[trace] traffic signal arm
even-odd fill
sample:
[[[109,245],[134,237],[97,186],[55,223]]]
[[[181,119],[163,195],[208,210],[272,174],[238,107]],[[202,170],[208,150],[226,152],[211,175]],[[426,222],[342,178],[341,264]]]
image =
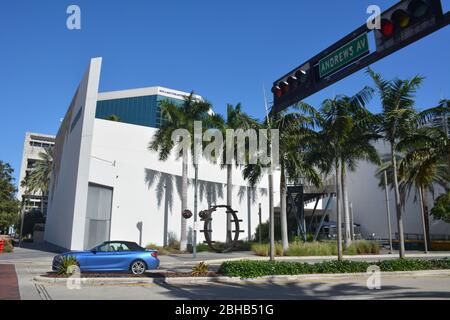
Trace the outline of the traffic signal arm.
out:
[[[401,2],[382,13],[380,17],[382,22],[380,31],[375,29],[376,51],[370,53],[362,44],[367,41],[367,33],[372,31],[365,24],[300,66],[274,82],[272,90],[274,97],[274,111],[281,111],[317,92],[354,73],[444,27],[450,23],[450,11],[443,15],[440,0],[430,0],[429,7],[422,6],[425,2],[421,0],[409,0]],[[331,55],[331,64],[327,61]],[[359,48],[360,52],[354,52]],[[336,56],[335,61],[332,56]]]

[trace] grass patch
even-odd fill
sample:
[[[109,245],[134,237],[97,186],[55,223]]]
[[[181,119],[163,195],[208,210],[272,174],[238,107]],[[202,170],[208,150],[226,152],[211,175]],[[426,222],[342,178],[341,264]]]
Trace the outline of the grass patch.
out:
[[[326,256],[337,255],[337,247],[336,243],[330,242],[305,242],[307,243],[299,242],[291,243],[286,253],[286,256]]]
[[[337,255],[337,245],[335,241],[327,241],[323,242],[296,242],[290,243],[289,247],[284,256],[333,256]],[[380,247],[378,243],[374,241],[359,240],[357,241],[353,241],[351,245],[348,249],[344,250],[344,254],[349,255],[374,254],[380,254]],[[257,256],[269,256],[269,244],[252,244],[251,249]],[[282,256],[283,252],[282,245],[278,243],[275,243],[276,256]]]
[[[155,244],[149,244],[144,248],[151,250],[156,250],[158,251],[158,255],[163,255],[176,254],[181,253],[179,249],[173,247],[167,246],[169,247],[165,247],[159,246]]]
[[[381,271],[387,272],[400,271],[433,270],[439,270],[450,269],[450,259],[430,260],[404,260],[388,260],[374,263],[368,262],[346,261],[329,261],[312,264],[293,262],[252,261],[247,260],[224,262],[219,269],[220,274],[231,277],[250,278],[254,278],[272,275],[290,275],[313,274],[348,273],[365,273],[369,266],[377,265]]]
[[[269,244],[260,244],[256,243],[251,245],[251,251],[253,251],[256,255],[261,256],[269,256],[269,252],[270,248]],[[283,248],[281,244],[277,243],[275,243],[275,255],[278,256],[282,256],[283,254]]]
[[[379,243],[375,241],[361,240],[356,240],[358,241],[353,241],[349,248],[345,249],[344,253],[348,255],[362,255],[379,254],[380,252],[380,247]]]

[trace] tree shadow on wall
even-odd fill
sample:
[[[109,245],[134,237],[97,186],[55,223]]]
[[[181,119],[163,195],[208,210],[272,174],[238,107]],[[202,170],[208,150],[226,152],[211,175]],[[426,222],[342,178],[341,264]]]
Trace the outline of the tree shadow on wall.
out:
[[[164,246],[168,246],[168,222],[169,210],[172,214],[173,205],[174,197],[173,199],[174,190],[176,190],[181,200],[182,179],[181,176],[178,176],[170,174],[149,169],[145,169],[145,181],[149,190],[155,185],[157,200],[157,205],[160,209],[164,198]]]
[[[201,202],[205,197],[208,204],[208,208],[214,205],[217,205],[218,200],[224,200],[224,184],[207,181],[199,180],[198,183],[199,192],[200,200]]]

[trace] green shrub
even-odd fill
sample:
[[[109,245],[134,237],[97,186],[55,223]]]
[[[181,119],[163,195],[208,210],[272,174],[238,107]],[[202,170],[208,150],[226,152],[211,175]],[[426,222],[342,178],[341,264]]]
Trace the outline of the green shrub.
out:
[[[204,262],[200,262],[200,263],[193,267],[192,271],[192,275],[194,276],[198,276],[203,275],[207,273],[208,273],[209,266]]]
[[[14,247],[11,240],[5,240],[5,242],[3,250],[4,253],[12,253],[14,251]]]
[[[388,260],[375,263],[368,262],[346,261],[327,261],[313,264],[293,262],[254,261],[245,260],[224,262],[219,269],[219,273],[230,277],[253,278],[271,275],[293,275],[306,274],[351,273],[365,273],[370,266],[375,265],[379,266],[381,271],[387,272],[398,271],[430,270],[445,269],[450,269],[450,259],[432,260]]]
[[[207,244],[203,243],[202,244],[198,244],[196,248],[197,252],[206,252],[211,251],[211,250]]]
[[[64,256],[58,270],[58,274],[63,275],[69,274],[70,272],[70,267],[73,266],[77,266],[78,264],[78,263],[75,257],[71,256]]]

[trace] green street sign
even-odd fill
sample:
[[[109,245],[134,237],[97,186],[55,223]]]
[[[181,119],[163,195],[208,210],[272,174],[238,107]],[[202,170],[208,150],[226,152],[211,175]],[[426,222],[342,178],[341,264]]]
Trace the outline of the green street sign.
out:
[[[369,53],[368,37],[366,32],[346,44],[329,55],[319,61],[320,79],[344,67],[356,59],[360,57]]]

